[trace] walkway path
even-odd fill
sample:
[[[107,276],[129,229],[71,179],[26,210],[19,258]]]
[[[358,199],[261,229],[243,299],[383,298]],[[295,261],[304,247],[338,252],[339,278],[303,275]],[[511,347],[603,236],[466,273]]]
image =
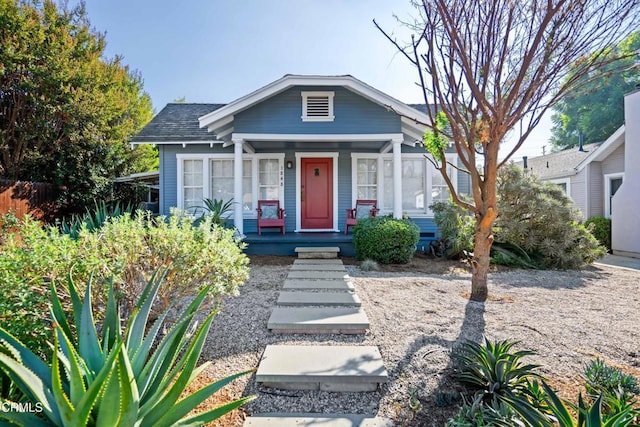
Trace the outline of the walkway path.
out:
[[[331,334],[365,334],[369,327],[369,321],[354,290],[342,261],[316,249],[314,252],[294,261],[267,326],[274,333]],[[267,387],[289,390],[320,390],[339,393],[346,392],[366,392],[375,391],[381,383],[386,383],[388,375],[377,346],[340,345],[268,345],[261,359],[256,376],[257,383]],[[321,425],[325,427],[360,426],[377,427],[393,425],[388,419],[354,414],[290,414],[272,413],[252,415],[245,422],[244,427],[281,426],[308,426]]]

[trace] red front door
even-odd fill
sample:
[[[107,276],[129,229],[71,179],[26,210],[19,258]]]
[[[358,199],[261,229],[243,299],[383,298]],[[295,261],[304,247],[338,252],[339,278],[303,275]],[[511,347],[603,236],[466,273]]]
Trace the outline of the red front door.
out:
[[[301,229],[333,229],[333,158],[301,158]]]

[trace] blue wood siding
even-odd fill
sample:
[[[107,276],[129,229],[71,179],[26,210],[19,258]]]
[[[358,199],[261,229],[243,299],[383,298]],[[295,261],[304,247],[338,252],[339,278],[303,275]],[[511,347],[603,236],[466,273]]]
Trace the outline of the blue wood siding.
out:
[[[399,133],[401,128],[400,117],[391,111],[360,96],[343,87],[293,87],[235,115],[234,120],[234,131],[239,133],[306,134],[318,134]],[[334,91],[334,121],[328,122],[303,122],[301,118],[302,112],[302,91]]]

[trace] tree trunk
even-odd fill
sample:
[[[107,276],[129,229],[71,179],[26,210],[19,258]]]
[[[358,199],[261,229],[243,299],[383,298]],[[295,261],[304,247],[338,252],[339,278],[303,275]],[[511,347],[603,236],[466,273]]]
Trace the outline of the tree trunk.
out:
[[[490,264],[490,250],[494,239],[492,229],[495,215],[487,214],[477,221],[475,233],[474,255],[472,259],[472,269],[471,300],[485,302],[488,295],[488,275]]]

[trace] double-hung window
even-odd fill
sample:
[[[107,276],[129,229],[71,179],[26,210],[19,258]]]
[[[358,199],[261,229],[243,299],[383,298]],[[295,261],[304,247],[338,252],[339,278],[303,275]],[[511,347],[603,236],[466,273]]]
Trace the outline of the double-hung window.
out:
[[[450,192],[439,170],[422,154],[403,154],[401,161],[402,181],[402,208],[403,212],[413,216],[431,215],[429,208],[431,204],[440,201],[448,201],[450,197]],[[371,155],[353,154],[353,166],[357,172],[353,174],[353,189],[354,199],[378,199],[378,205],[384,213],[391,213],[393,209],[394,196],[393,161],[391,155]],[[448,166],[448,172],[456,186],[457,182],[455,170],[452,166]],[[455,156],[449,156],[448,161],[455,161]]]
[[[198,210],[204,205],[203,200],[207,198],[228,201],[234,199],[234,159],[232,154],[218,154],[214,155],[178,155],[178,207],[187,210]],[[280,154],[262,155],[244,155],[242,163],[242,201],[237,201],[242,204],[243,212],[248,216],[256,216],[257,199],[272,199],[279,200],[284,207],[283,193],[284,177],[283,162],[284,156]]]

